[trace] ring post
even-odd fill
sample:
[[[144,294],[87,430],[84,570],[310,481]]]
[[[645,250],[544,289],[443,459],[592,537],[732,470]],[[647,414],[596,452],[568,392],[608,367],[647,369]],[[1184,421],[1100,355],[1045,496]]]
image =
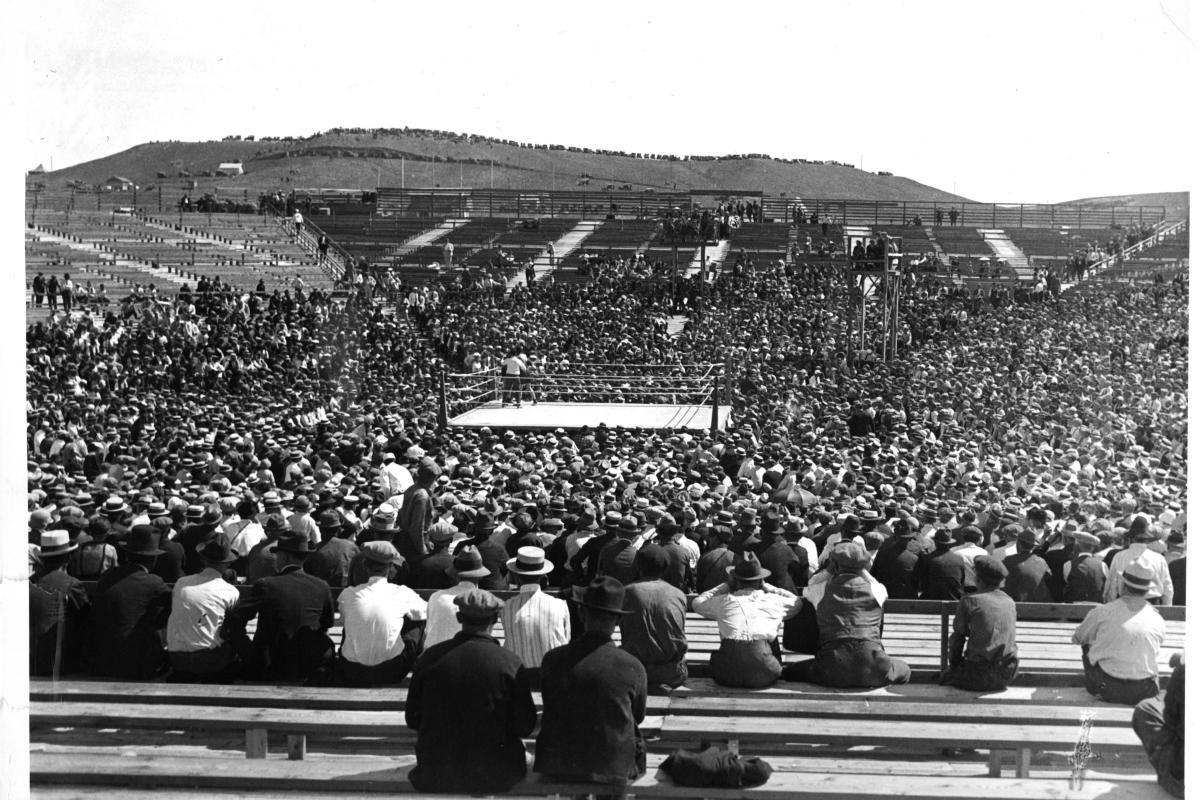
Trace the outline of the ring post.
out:
[[[446,389],[447,372],[443,365],[440,375],[440,397],[438,417],[438,426],[443,430],[448,427],[447,398]]]
[[[712,395],[712,410],[710,430],[711,435],[715,437],[718,431],[719,423],[719,403],[721,391],[721,380],[720,375],[714,375],[714,385]]]

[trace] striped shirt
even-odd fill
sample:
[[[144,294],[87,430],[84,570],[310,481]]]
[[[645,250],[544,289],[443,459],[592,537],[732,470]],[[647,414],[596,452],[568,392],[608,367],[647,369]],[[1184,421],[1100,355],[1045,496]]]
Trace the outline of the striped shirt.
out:
[[[521,586],[518,594],[507,601],[501,613],[504,635],[503,647],[520,657],[525,668],[539,668],[543,657],[549,650],[567,644],[570,639],[570,624],[568,607],[565,601],[545,594],[537,584],[526,584]]]

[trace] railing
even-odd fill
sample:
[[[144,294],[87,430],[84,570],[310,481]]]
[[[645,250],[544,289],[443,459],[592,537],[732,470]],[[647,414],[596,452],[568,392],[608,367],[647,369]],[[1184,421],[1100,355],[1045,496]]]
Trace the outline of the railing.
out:
[[[272,219],[286,232],[296,237],[296,243],[303,249],[314,257],[315,262],[327,272],[334,281],[340,280],[345,273],[345,265],[355,263],[352,255],[326,234],[329,244],[329,250],[341,258],[342,264],[340,270],[331,256],[321,259],[317,238],[325,233],[309,219],[305,219],[302,229],[297,232],[293,221],[269,204],[265,206],[267,215]]]
[[[1186,230],[1188,226],[1188,220],[1183,220],[1174,223],[1160,222],[1154,226],[1152,233],[1148,236],[1123,249],[1116,254],[1106,256],[1097,262],[1087,267],[1084,276],[1080,282],[1097,277],[1124,263],[1129,257],[1146,249],[1162,242],[1165,238],[1174,236]]]
[[[883,201],[798,198],[786,201],[784,212],[786,221],[791,221],[796,210],[803,210],[806,224],[814,212],[822,222],[827,218],[839,225],[890,226],[899,228],[912,225],[917,216],[925,227],[1019,228],[1023,227],[1044,228],[1109,228],[1113,226],[1150,225],[1166,220],[1167,210],[1165,206],[1111,206],[1107,207],[1079,205],[1009,204],[932,201]]]

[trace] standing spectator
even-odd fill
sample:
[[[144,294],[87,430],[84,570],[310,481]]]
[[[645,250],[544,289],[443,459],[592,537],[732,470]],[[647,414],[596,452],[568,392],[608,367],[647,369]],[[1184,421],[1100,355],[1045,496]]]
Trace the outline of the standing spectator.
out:
[[[612,635],[624,611],[625,586],[611,577],[599,577],[587,586],[581,598],[584,634],[570,643],[547,653],[543,661],[542,691],[544,708],[541,729],[537,738],[534,768],[552,780],[596,784],[596,793],[622,795],[628,782],[645,773],[645,746],[638,726],[645,717],[647,694],[646,672],[636,658],[613,645]]]
[[[179,578],[172,589],[171,612],[166,631],[166,644],[175,680],[194,682],[224,682],[232,679],[237,656],[231,643],[222,637],[221,629],[228,613],[239,601],[238,588],[224,580],[223,572],[236,558],[223,534],[199,547],[198,554],[204,567],[199,573]]]
[[[1014,600],[999,588],[1008,574],[1002,562],[990,556],[976,557],[974,565],[977,587],[974,593],[960,596],[949,644],[949,669],[940,677],[940,683],[979,692],[1000,691],[1007,687],[1017,674],[1018,660],[1015,635],[1017,618]]]
[[[538,720],[526,672],[517,656],[501,648],[490,634],[501,609],[501,602],[485,590],[472,589],[453,599],[459,631],[452,639],[429,647],[415,665],[405,707],[406,726],[417,731],[416,766],[408,773],[409,780],[418,792],[451,792],[465,794],[506,793],[526,775],[526,753],[522,739],[531,734]]]
[[[404,561],[389,541],[370,541],[362,545],[367,581],[346,589],[339,595],[338,604],[343,622],[343,633],[337,669],[343,682],[350,686],[367,687],[398,684],[408,675],[421,650],[427,605],[411,588],[390,582]]]
[[[318,263],[323,264],[326,262],[328,254],[329,244],[329,238],[325,233],[321,233],[317,240],[318,258]]]
[[[297,241],[298,241],[304,225],[304,218],[297,207],[292,216],[292,220],[294,228],[294,234]]]
[[[719,685],[746,688],[764,688],[779,679],[782,670],[777,639],[781,623],[799,612],[802,600],[796,595],[765,583],[764,579],[771,573],[761,567],[757,557],[752,551],[745,551],[728,570],[730,581],[699,595],[693,602],[693,610],[707,618],[716,620],[721,641],[718,650],[710,656],[712,677]]]
[[[41,308],[46,294],[47,288],[46,277],[39,270],[32,281],[32,287],[33,304],[35,308]]]
[[[429,548],[425,536],[433,520],[433,503],[432,494],[434,485],[443,472],[433,459],[426,456],[419,463],[415,482],[404,493],[403,500],[396,522],[397,529],[394,536],[394,543],[397,549],[410,565],[414,565],[427,553]]]
[[[75,287],[69,273],[64,273],[60,288],[60,294],[64,312],[69,314],[72,310],[74,297]]]
[[[570,641],[570,616],[566,602],[542,592],[545,577],[555,568],[545,557],[545,551],[536,547],[521,547],[516,557],[507,561],[507,573],[517,581],[519,592],[505,603],[501,616],[505,637],[503,646],[517,655],[530,676],[530,683],[536,690],[540,685],[540,669],[545,653]]]
[[[1119,598],[1091,610],[1073,634],[1073,641],[1082,647],[1085,685],[1088,692],[1107,702],[1132,705],[1158,694],[1158,653],[1165,636],[1165,624],[1161,616],[1147,601],[1158,594],[1154,588],[1152,571],[1138,560],[1124,569]]]
[[[958,210],[952,207],[949,211],[949,215],[950,225],[954,226],[958,224],[959,214]]]
[[[646,670],[649,694],[666,694],[686,681],[688,673],[685,658],[688,648],[685,630],[687,599],[685,593],[661,578],[668,566],[667,554],[658,545],[651,543],[638,550],[636,560],[638,579],[626,588],[624,607],[626,613],[620,620],[621,648],[636,657]]]
[[[124,547],[127,563],[110,570],[101,576],[89,615],[87,649],[92,673],[99,676],[137,680],[152,679],[166,667],[166,653],[162,646],[161,631],[167,625],[171,604],[171,591],[159,576],[152,574],[155,561],[162,552],[155,544],[156,534],[151,526],[136,526]]]
[[[57,275],[51,274],[46,285],[46,292],[49,311],[53,312],[57,311],[60,291],[60,283]]]

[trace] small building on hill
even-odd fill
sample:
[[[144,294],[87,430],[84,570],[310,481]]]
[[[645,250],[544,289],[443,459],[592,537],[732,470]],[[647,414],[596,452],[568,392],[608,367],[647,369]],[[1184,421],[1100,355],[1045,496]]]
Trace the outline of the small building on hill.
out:
[[[130,191],[137,188],[136,184],[131,180],[127,178],[119,176],[114,176],[107,179],[102,185],[106,190],[113,191]]]
[[[219,164],[218,171],[223,172],[228,175],[240,175],[244,174],[243,164],[240,162],[224,162]]]

